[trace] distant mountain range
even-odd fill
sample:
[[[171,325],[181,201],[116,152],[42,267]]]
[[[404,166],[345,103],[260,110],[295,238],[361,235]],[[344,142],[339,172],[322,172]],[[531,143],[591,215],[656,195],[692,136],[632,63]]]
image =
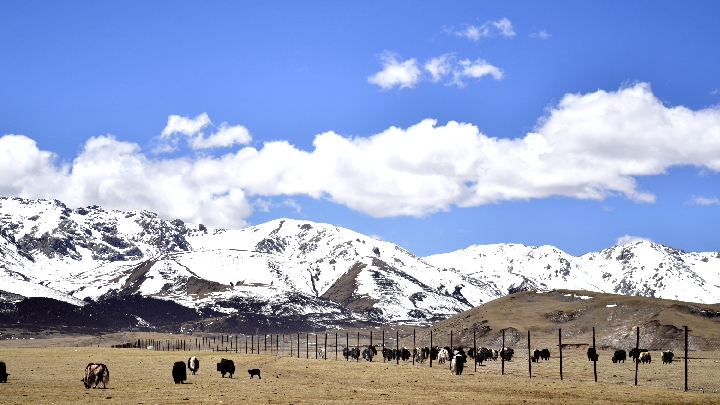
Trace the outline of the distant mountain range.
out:
[[[0,302],[10,305],[28,297],[52,298],[79,307],[99,302],[134,297],[162,299],[193,309],[199,314],[259,316],[278,321],[299,319],[325,325],[356,320],[374,323],[401,322],[430,322],[445,318],[494,299],[520,291],[564,288],[672,299],[702,303],[715,303],[720,295],[720,252],[692,253],[648,242],[637,242],[575,257],[550,246],[535,247],[516,244],[478,245],[454,252],[421,258],[396,245],[333,225],[288,219],[281,219],[239,230],[213,229],[197,224],[163,220],[148,211],[114,211],[95,206],[71,209],[59,201],[0,198]],[[147,326],[147,321],[135,316],[139,326]]]

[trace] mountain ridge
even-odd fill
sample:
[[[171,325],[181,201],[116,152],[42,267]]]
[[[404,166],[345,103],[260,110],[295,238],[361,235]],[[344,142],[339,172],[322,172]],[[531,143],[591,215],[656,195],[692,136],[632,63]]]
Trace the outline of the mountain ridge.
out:
[[[203,225],[164,220],[149,211],[115,211],[96,206],[70,209],[58,200],[32,200],[0,197],[0,290],[18,297],[48,297],[79,306],[95,301],[136,295],[173,301],[201,313],[262,315],[270,318],[309,319],[319,324],[331,325],[354,320],[373,323],[432,323],[506,295],[527,290],[572,289],[676,299],[704,303],[716,302],[720,292],[717,268],[720,263],[720,252],[690,253],[646,241],[614,247],[574,257],[553,246],[534,247],[515,244],[475,245],[450,253],[420,257],[392,243],[328,224],[288,219],[278,219],[242,229],[212,229]]]

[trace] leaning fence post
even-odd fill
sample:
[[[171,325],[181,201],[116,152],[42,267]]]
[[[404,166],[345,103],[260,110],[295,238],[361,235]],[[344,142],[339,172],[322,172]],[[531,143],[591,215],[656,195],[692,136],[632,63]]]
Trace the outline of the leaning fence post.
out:
[[[559,358],[560,376],[561,382],[563,379],[563,366],[562,362],[563,358],[562,353],[562,339],[561,328],[559,328],[558,333],[558,339],[559,345],[558,343],[559,351]]]
[[[684,391],[688,391],[688,327],[684,325],[684,344],[685,342],[684,349],[684,354],[685,352],[684,361]]]
[[[529,329],[527,333],[528,335],[527,341],[528,351],[528,356],[529,354],[528,360],[529,374],[529,378],[532,378],[532,358],[531,349],[530,336],[530,332]]]
[[[505,354],[505,329],[503,329],[502,332],[502,346],[500,355],[501,357],[501,375],[504,375],[504,368],[505,358],[504,360]]]
[[[595,328],[594,326],[592,330],[593,332],[593,350],[595,354],[594,355],[593,361],[594,373],[594,377],[596,383],[597,381],[597,362],[598,356],[596,347]]]
[[[640,326],[636,327],[636,334],[637,338],[636,345],[636,354],[638,354],[638,357],[635,358],[635,365],[636,363],[635,372],[635,378],[634,385],[637,386],[638,382],[638,376],[639,358],[639,344],[640,338],[639,331],[639,327]]]

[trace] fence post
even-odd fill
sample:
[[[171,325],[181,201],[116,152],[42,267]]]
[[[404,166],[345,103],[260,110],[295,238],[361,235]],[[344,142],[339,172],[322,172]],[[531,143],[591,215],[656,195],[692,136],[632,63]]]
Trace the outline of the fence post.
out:
[[[505,354],[505,329],[503,329],[502,332],[502,346],[500,355],[501,359],[501,375],[504,375],[504,368],[505,358],[504,360]]]
[[[385,344],[385,333],[383,328],[382,333],[382,341],[383,359],[384,364],[386,360],[385,355],[386,351],[384,350],[386,349]]]
[[[346,361],[349,361],[349,356],[350,352],[349,345],[349,332],[346,332],[346,347],[348,355],[348,358],[347,356]]]
[[[433,332],[431,329],[430,334],[430,351],[431,349],[430,356],[430,368],[432,368],[432,360],[433,342]]]
[[[279,356],[280,351],[279,348],[279,335],[276,335],[276,356]]]
[[[685,352],[684,359],[684,391],[688,392],[688,327],[684,325],[684,354]]]
[[[336,331],[335,348],[335,359],[337,362],[338,352],[338,334]]]
[[[310,333],[306,334],[306,359],[309,359],[309,334]]]
[[[415,365],[415,357],[417,348],[416,345],[416,331],[417,330],[413,329],[413,366]]]
[[[396,330],[396,364],[399,365],[399,359],[401,355],[401,352],[399,348],[399,332],[400,331]]]
[[[328,359],[327,358],[327,345],[328,335],[326,331],[325,335],[324,348],[324,360]]]
[[[595,353],[593,360],[594,375],[594,379],[596,383],[597,381],[597,360],[598,356],[597,352],[596,345],[595,326],[592,330],[593,332],[593,350]]]
[[[528,329],[527,335],[528,333],[527,341],[528,353],[529,357],[528,358],[529,378],[532,378],[532,360],[531,347],[530,336],[530,332]]]
[[[300,356],[300,333],[298,333],[297,340],[297,357],[299,360]]]
[[[373,348],[372,349],[373,336],[373,332],[371,329],[370,334],[370,339],[369,352],[370,362],[372,362],[373,356],[372,352]]]
[[[315,334],[315,357],[317,360],[318,356],[318,347],[317,334]]]
[[[634,385],[637,386],[638,382],[638,375],[639,359],[639,355],[635,360],[636,367],[635,368],[635,378]],[[639,331],[639,327],[640,326],[636,327],[636,334],[637,338],[636,345],[636,353],[640,352],[639,351],[639,344],[640,338]]]
[[[356,362],[359,362],[359,358],[361,353],[360,350],[360,333],[358,330],[357,335],[357,352],[358,356],[356,360]]]
[[[559,328],[558,333],[559,358],[560,376],[561,382],[563,379],[563,365],[562,360],[563,362],[562,349],[562,339],[561,328]]]
[[[478,356],[476,344],[476,329],[474,329],[473,332],[473,349],[474,355],[473,359],[474,363],[474,370],[476,373],[477,369],[477,364],[476,357]]]

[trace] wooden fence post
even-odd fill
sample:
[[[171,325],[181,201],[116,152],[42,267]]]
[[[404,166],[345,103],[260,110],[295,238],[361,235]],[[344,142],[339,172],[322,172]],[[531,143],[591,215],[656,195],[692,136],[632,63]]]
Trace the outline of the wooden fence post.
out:
[[[684,325],[684,382],[684,391],[688,392],[688,327]]]
[[[413,363],[412,363],[414,367],[415,363],[415,357],[417,348],[416,345],[416,331],[417,330],[413,329]]]
[[[558,343],[559,351],[559,356],[560,376],[561,382],[563,379],[563,362],[562,364],[563,359],[562,352],[562,339],[561,328],[559,328],[558,333],[558,339],[559,345]]]
[[[638,382],[638,376],[639,358],[639,354],[638,356],[635,360],[636,367],[635,368],[635,378],[634,385],[637,386]],[[640,326],[636,327],[636,338],[637,336],[636,345],[636,353],[639,353],[639,344],[640,338],[639,331],[639,327]]]
[[[474,327],[473,334],[473,349],[474,355],[473,359],[474,363],[474,370],[476,373],[477,369],[477,364],[476,357],[478,356],[476,342],[476,330]]]
[[[430,334],[430,363],[429,365],[431,369],[432,367],[432,361],[433,343],[433,332],[431,329]]]
[[[399,365],[399,359],[401,355],[401,352],[399,348],[399,332],[400,331],[396,330],[396,354],[397,352],[396,359],[396,364]]]
[[[531,344],[530,339],[531,339],[530,335],[530,331],[528,330],[527,335],[528,333],[527,341],[528,353],[529,357],[528,358],[529,378],[532,378],[532,361]]]
[[[501,354],[501,375],[504,375],[504,368],[505,358],[504,360],[505,354],[505,329],[503,329],[502,332],[502,346],[500,356]]]
[[[595,355],[593,359],[594,377],[595,382],[597,382],[597,362],[598,356],[597,352],[596,345],[595,326],[592,330],[593,332],[593,350],[595,353]]]
[[[358,330],[357,335],[357,347],[358,353],[357,351],[358,356],[356,360],[356,362],[359,362],[359,358],[361,353],[360,352],[360,333]]]

